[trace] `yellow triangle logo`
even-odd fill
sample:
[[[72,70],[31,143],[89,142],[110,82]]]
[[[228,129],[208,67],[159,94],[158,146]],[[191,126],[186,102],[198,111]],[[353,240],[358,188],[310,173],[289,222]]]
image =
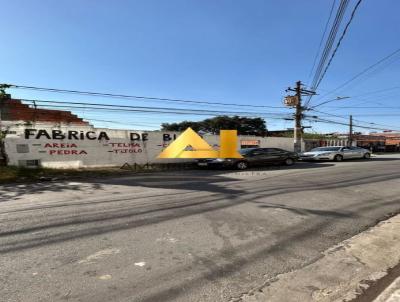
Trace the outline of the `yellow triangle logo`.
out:
[[[204,140],[194,131],[190,128],[188,128],[157,157],[158,159],[167,158],[215,158],[219,156],[219,152],[215,150]],[[189,145],[193,151],[187,151]]]
[[[156,158],[160,159],[173,158],[219,158],[217,157],[225,158],[242,158],[241,154],[237,150],[237,130],[220,130],[220,151],[215,150],[194,131],[189,127]]]

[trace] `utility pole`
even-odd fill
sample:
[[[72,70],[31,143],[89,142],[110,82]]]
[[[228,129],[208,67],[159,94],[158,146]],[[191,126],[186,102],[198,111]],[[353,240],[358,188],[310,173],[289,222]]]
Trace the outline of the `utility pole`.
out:
[[[353,138],[353,117],[354,116],[350,115],[349,126],[349,145],[352,146]]]
[[[8,85],[2,84],[0,84],[0,138],[2,135],[2,114],[4,105],[4,101],[7,97],[7,95],[5,89],[8,88]]]
[[[0,165],[6,165],[7,163],[7,155],[5,151],[4,140],[3,138],[5,137],[5,132],[3,133],[2,121],[2,117],[5,100],[10,98],[11,96],[10,95],[6,93],[5,89],[10,87],[9,85],[5,84],[0,84]]]
[[[294,152],[302,152],[301,148],[303,127],[302,128],[303,111],[307,109],[302,106],[302,95],[313,95],[316,93],[309,90],[303,89],[301,81],[296,81],[296,88],[288,88],[285,92],[291,91],[295,92],[295,96],[287,96],[285,99],[285,105],[290,107],[294,107],[295,109],[294,119],[295,123],[294,128]]]
[[[303,110],[301,101],[301,81],[297,81],[296,84],[296,89],[295,87],[296,92],[297,102],[295,110],[295,117],[294,136],[294,151],[297,152],[301,152],[302,131],[302,114]]]

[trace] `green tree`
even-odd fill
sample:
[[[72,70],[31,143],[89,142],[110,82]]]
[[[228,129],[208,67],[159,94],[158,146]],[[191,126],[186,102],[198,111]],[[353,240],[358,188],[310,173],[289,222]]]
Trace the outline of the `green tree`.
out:
[[[162,123],[162,130],[167,131],[174,131],[181,132],[185,130],[189,127],[196,131],[203,131],[214,134],[218,134],[220,130],[237,130],[239,135],[248,135],[265,136],[267,132],[266,124],[264,119],[260,118],[254,118],[234,116],[233,117],[227,116],[216,116],[218,117],[211,118],[196,122],[190,121],[185,121],[178,123]]]

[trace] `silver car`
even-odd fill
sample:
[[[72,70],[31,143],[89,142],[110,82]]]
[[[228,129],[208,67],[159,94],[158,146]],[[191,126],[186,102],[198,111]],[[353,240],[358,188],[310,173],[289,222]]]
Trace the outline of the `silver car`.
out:
[[[300,159],[305,161],[310,160],[328,160],[341,161],[344,159],[352,159],[361,158],[368,159],[372,156],[369,150],[358,147],[331,146],[329,147],[321,147],[315,148],[308,152],[301,153],[299,157]]]

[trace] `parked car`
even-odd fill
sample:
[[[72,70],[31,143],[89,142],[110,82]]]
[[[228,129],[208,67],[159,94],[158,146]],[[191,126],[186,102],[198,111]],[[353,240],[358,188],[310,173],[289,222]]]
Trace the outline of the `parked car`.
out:
[[[275,163],[280,164],[284,164],[289,166],[294,164],[298,159],[298,153],[292,152],[277,148],[247,148],[239,151],[243,157],[237,159],[229,158],[201,159],[196,162],[199,167],[209,167],[230,168],[234,168],[242,170],[246,169],[250,166],[259,166],[267,164],[271,164]]]
[[[341,161],[345,159],[352,159],[359,158],[370,159],[371,155],[370,151],[366,149],[358,147],[330,146],[332,147],[321,147],[315,148],[308,152],[300,153],[300,160],[328,160]]]

